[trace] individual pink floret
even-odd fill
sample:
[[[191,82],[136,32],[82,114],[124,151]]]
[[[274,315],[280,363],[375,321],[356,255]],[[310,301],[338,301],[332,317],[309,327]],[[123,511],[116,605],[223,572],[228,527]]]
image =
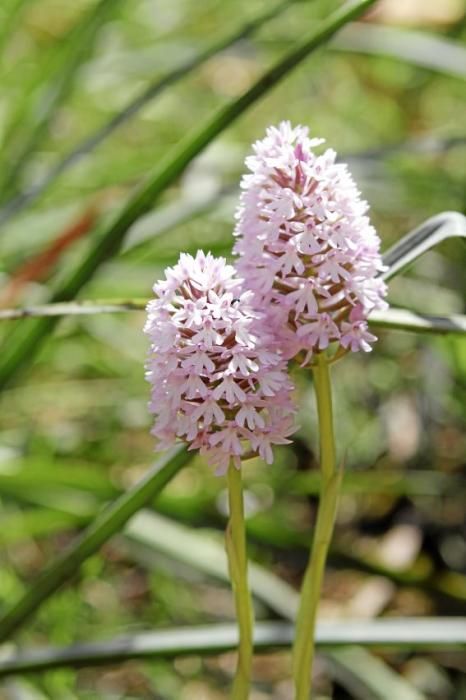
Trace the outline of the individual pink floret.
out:
[[[158,449],[168,448],[180,440],[188,443],[190,449],[198,449],[219,472],[224,474],[231,461],[239,469],[242,457],[257,453],[269,463],[273,460],[272,445],[289,443],[287,438],[295,429],[293,422],[295,410],[291,397],[292,385],[288,377],[286,363],[273,335],[267,329],[263,315],[252,307],[253,293],[243,289],[233,267],[209,254],[198,252],[195,258],[183,253],[177,265],[166,270],[165,279],[154,284],[155,299],[147,306],[148,317],[144,330],[151,342],[147,368],[147,378],[152,385],[150,408],[156,419],[152,432],[158,440]]]
[[[336,162],[336,153],[329,148],[319,155],[313,150],[323,143],[323,139],[309,139],[307,127],[292,128],[289,122],[282,122],[279,126],[268,128],[264,139],[253,145],[254,154],[245,159],[249,173],[242,178],[242,192],[237,213],[235,254],[239,257],[236,267],[246,287],[253,291],[255,307],[268,309],[286,357],[304,356],[309,360],[314,352],[324,350],[331,342],[353,351],[370,349],[376,338],[368,331],[367,316],[374,309],[387,308],[384,299],[386,288],[378,275],[384,269],[379,250],[379,238],[367,215],[368,205],[363,200],[345,164]]]

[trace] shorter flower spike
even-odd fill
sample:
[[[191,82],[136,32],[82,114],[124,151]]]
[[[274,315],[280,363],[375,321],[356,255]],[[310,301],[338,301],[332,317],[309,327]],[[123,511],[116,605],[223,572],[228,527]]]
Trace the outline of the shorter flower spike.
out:
[[[306,363],[314,353],[323,351],[332,343],[340,344],[343,349],[368,351],[376,338],[368,331],[367,316],[371,310],[385,308],[386,287],[377,275],[384,269],[379,251],[379,238],[367,215],[368,205],[363,201],[346,165],[336,162],[336,153],[329,148],[320,156],[313,151],[323,143],[322,139],[309,139],[307,127],[292,128],[289,122],[283,122],[277,127],[269,127],[264,139],[253,144],[254,153],[245,160],[250,172],[243,177],[241,185],[243,190],[236,216],[237,220],[235,253],[239,256],[236,267],[246,286],[254,292],[254,305],[268,310],[270,322],[275,326],[284,354],[288,358],[304,355]]]
[[[259,454],[269,463],[273,460],[272,445],[288,443],[287,437],[294,431],[295,408],[291,398],[293,388],[287,373],[286,362],[267,328],[264,316],[252,307],[253,294],[243,289],[233,267],[226,264],[225,260],[199,251],[195,257],[183,253],[177,265],[166,270],[165,280],[157,282],[153,288],[157,298],[147,305],[148,316],[144,330],[151,342],[147,366],[147,379],[152,384],[150,410],[156,417],[152,432],[158,440],[158,449],[170,448],[177,440],[187,441],[191,449],[197,449],[220,474],[225,473],[231,460],[238,469],[243,455]]]

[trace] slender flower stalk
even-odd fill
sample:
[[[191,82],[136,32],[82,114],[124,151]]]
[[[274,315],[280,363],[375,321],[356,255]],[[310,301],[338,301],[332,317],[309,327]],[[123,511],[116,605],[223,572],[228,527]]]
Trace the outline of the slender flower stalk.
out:
[[[231,696],[232,700],[248,700],[253,652],[253,610],[247,575],[247,558],[241,471],[230,465],[227,473],[230,515],[226,533],[226,548],[228,557],[229,569],[235,601],[235,606],[239,632],[239,638],[238,661]]]
[[[324,354],[319,353],[313,366],[313,372],[319,423],[320,449],[320,465],[322,476],[320,499],[310,558],[304,577],[296,623],[296,631],[292,658],[296,700],[308,700],[311,696],[311,678],[314,656],[314,646],[316,619],[329,546],[332,538],[337,507],[342,472],[336,466],[335,443],[334,439],[330,369]]]
[[[336,161],[336,153],[329,148],[320,155],[314,151],[323,144],[323,139],[309,138],[307,127],[294,127],[283,121],[278,127],[269,127],[264,139],[253,144],[253,154],[246,159],[247,173],[242,180],[242,193],[236,215],[236,237],[237,271],[254,295],[253,304],[268,311],[269,322],[284,356],[312,368],[318,409],[322,487],[311,555],[303,582],[293,653],[293,671],[297,700],[309,700],[310,696],[316,617],[328,550],[334,527],[341,476],[336,467],[329,365],[350,351],[369,351],[376,338],[368,330],[367,317],[372,310],[384,309],[386,289],[378,274],[384,269],[379,251],[380,240],[367,215],[368,205],[363,201],[346,165]]]
[[[179,440],[188,443],[190,449],[198,449],[219,474],[227,474],[230,512],[226,536],[227,552],[239,629],[238,664],[232,691],[232,700],[248,700],[253,647],[252,637],[253,617],[247,575],[247,560],[241,479],[241,461],[256,454],[270,464],[273,460],[272,445],[289,443],[288,436],[293,430],[295,408],[291,398],[292,385],[287,374],[287,364],[273,334],[267,330],[265,316],[251,306],[252,292],[244,290],[232,267],[223,260],[198,252],[195,258],[182,254],[177,265],[166,270],[165,280],[154,284],[155,299],[149,303],[145,330],[151,341],[146,375],[152,386],[150,409],[156,416],[153,431],[160,449],[169,447]]]

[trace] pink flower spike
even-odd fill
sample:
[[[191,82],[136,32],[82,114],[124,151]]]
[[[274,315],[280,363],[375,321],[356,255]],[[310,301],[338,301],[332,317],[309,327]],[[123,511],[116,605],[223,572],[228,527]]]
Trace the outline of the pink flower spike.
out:
[[[318,155],[314,149],[322,144],[323,140],[309,138],[307,128],[283,122],[277,127],[268,127],[265,138],[253,144],[253,155],[246,157],[247,172],[241,183],[242,192],[236,214],[236,241],[234,252],[238,257],[236,268],[245,285],[254,295],[254,306],[267,310],[284,357],[290,358],[304,354],[309,358],[334,343],[354,351],[367,349],[375,339],[363,326],[348,329],[348,324],[366,320],[371,310],[385,308],[386,287],[378,274],[384,269],[379,251],[380,241],[367,216],[368,204],[363,200],[346,165],[337,162],[335,150],[329,149]],[[358,308],[359,318],[352,316],[354,308]]]
[[[148,304],[148,316],[144,330],[151,340],[147,366],[147,378],[151,385],[150,411],[156,416],[152,432],[159,442],[158,447],[168,448],[179,440],[185,441],[190,449],[198,449],[219,474],[224,474],[230,464],[240,469],[242,455],[246,452],[259,454],[269,461],[273,460],[272,445],[286,443],[296,410],[291,399],[292,386],[287,374],[285,360],[268,328],[268,318],[253,307],[254,294],[243,289],[241,280],[234,276],[233,269],[223,260],[200,252],[193,258],[183,253],[178,264],[166,271],[165,279],[155,284],[154,288],[159,297]]]

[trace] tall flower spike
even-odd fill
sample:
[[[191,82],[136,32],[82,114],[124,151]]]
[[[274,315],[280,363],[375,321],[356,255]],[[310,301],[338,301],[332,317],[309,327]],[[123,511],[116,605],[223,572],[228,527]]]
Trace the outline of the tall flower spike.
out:
[[[153,433],[158,439],[161,450],[170,446],[178,440],[186,441],[192,450],[197,448],[220,473],[225,473],[231,460],[238,469],[243,455],[258,454],[269,463],[273,460],[272,445],[288,443],[287,436],[293,432],[293,418],[295,411],[291,398],[292,387],[286,371],[286,362],[274,345],[274,339],[266,329],[263,316],[252,308],[252,292],[241,290],[241,281],[235,277],[235,270],[222,259],[198,251],[196,258],[182,253],[177,265],[166,270],[165,280],[154,284],[154,291],[157,298],[149,303],[147,320],[144,330],[151,342],[147,368],[147,378],[152,385],[150,409],[156,417]]]
[[[329,148],[321,155],[315,155],[314,148],[324,143],[323,139],[309,139],[307,127],[292,128],[289,122],[282,122],[279,126],[267,129],[266,137],[253,145],[254,154],[245,160],[250,172],[243,177],[241,185],[243,190],[236,216],[237,220],[235,253],[239,256],[236,266],[239,274],[254,294],[256,307],[270,309],[269,316],[276,328],[286,357],[304,356],[307,363],[314,352],[323,350],[332,343],[338,343],[343,349],[368,351],[376,338],[369,332],[366,319],[371,310],[385,308],[386,287],[377,275],[384,269],[379,251],[379,239],[367,216],[368,204],[363,200],[345,164],[336,163],[336,153]]]

